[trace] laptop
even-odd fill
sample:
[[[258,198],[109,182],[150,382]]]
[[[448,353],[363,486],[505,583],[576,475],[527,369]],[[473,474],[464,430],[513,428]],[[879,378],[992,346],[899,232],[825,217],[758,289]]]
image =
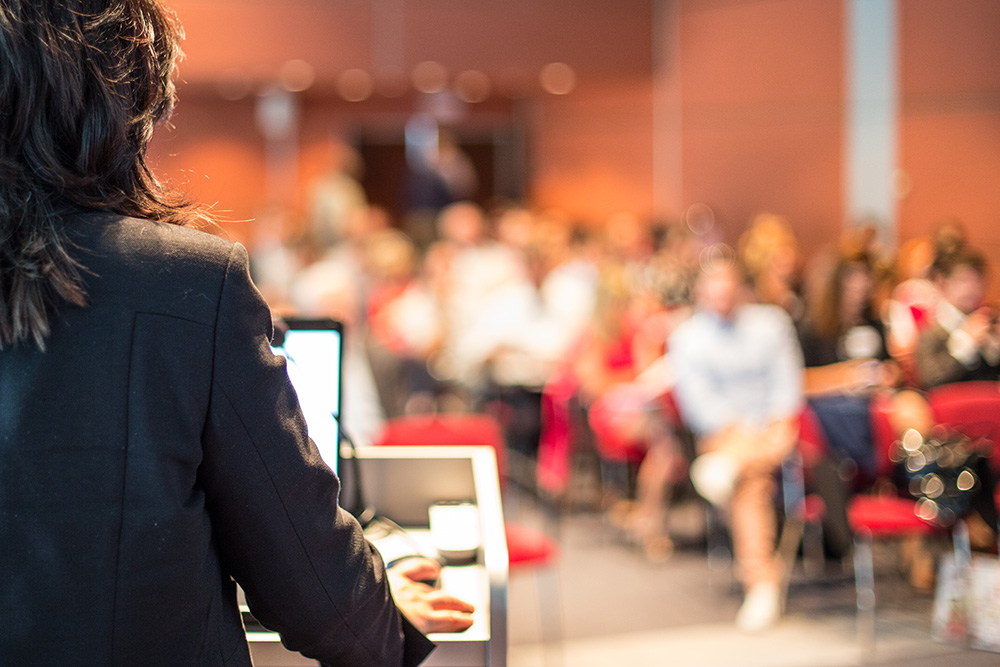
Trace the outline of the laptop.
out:
[[[343,338],[343,327],[340,322],[327,318],[287,318],[275,322],[275,331],[271,346],[273,352],[286,358],[288,375],[296,391],[310,437],[316,445],[324,461],[333,472],[337,474],[341,433]]]

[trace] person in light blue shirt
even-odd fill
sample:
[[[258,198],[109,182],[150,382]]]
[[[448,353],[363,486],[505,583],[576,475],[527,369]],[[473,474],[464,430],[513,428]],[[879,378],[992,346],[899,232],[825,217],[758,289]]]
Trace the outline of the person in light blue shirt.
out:
[[[669,352],[675,375],[675,391],[682,417],[697,437],[699,455],[691,465],[691,476],[697,490],[710,501],[729,510],[735,560],[746,597],[736,620],[740,628],[758,632],[773,625],[780,618],[783,565],[775,552],[774,473],[794,447],[798,433],[798,417],[803,404],[803,361],[794,326],[788,315],[780,307],[748,303],[748,292],[741,269],[734,263],[703,269],[696,288],[696,313],[676,329],[669,339]]]

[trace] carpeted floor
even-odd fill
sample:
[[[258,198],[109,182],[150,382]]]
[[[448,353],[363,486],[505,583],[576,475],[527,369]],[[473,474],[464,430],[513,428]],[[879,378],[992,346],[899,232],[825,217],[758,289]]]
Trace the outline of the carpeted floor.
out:
[[[512,574],[509,593],[510,667],[566,667],[690,665],[700,667],[845,667],[864,664],[888,667],[1000,667],[1000,655],[939,643],[930,638],[932,595],[914,591],[897,571],[895,546],[882,544],[876,552],[878,607],[876,653],[862,653],[856,636],[854,582],[850,573],[829,564],[824,574],[807,576],[799,564],[792,577],[784,620],[770,632],[752,636],[737,631],[732,622],[742,599],[728,562],[709,564],[702,541],[704,513],[696,503],[682,505],[672,516],[672,531],[679,546],[668,563],[651,564],[595,512],[577,512],[561,517],[557,525],[561,547],[557,569],[541,572],[540,580],[525,570]],[[541,515],[531,503],[520,502],[508,510],[508,517],[541,524]],[[562,631],[541,628],[539,612],[544,620],[562,617]]]

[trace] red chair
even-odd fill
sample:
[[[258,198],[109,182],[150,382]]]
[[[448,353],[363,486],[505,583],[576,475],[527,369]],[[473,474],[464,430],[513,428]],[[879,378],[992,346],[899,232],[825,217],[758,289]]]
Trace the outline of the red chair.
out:
[[[859,638],[869,651],[873,650],[875,641],[875,613],[876,603],[872,543],[874,539],[899,539],[930,535],[939,531],[937,527],[918,517],[914,500],[882,492],[855,495],[848,507],[848,520],[855,537],[854,544],[854,567],[857,601]],[[889,399],[877,394],[871,405],[871,417],[875,458],[876,479],[891,478],[894,464],[889,456],[896,438],[889,420]]]
[[[802,411],[798,419],[799,435],[795,450],[781,464],[781,484],[784,514],[784,521],[780,535],[778,551],[786,565],[785,584],[786,590],[798,548],[802,546],[804,567],[811,572],[821,572],[825,560],[822,523],[826,515],[826,503],[817,493],[807,491],[807,473],[825,455],[827,444],[817,417],[807,405]]]
[[[494,449],[496,455],[498,472],[501,482],[506,479],[506,448],[502,430],[499,423],[492,416],[484,414],[428,414],[394,418],[387,421],[375,440],[375,445],[408,446],[488,446]]]
[[[482,414],[451,413],[447,414],[416,415],[399,417],[388,420],[375,440],[376,446],[489,446],[495,450],[501,486],[503,491],[507,470],[506,445],[501,427],[498,421],[490,415]],[[509,567],[513,570],[523,568],[553,566],[558,552],[556,543],[545,533],[522,525],[506,522],[505,527]],[[541,579],[536,577],[540,613],[546,598],[552,597],[554,615],[558,637],[561,637],[561,614],[557,579],[553,576],[552,590],[543,591]]]
[[[636,418],[637,405],[623,403],[623,397],[627,399],[627,388],[600,397],[591,405],[587,415],[587,423],[593,436],[594,447],[599,457],[602,498],[603,505],[608,506],[612,500],[630,497],[631,473],[644,459],[648,448],[647,433],[627,433],[635,428],[633,422]]]
[[[1000,441],[1000,383],[985,382],[958,382],[939,386],[929,391],[927,397],[937,423],[958,431],[974,440],[979,440],[986,448],[994,470],[1000,469],[1000,457],[993,456]]]
[[[990,466],[996,477],[1000,477],[1000,456],[995,455],[1000,444],[1000,384],[994,382],[958,382],[939,386],[929,391],[927,397],[934,415],[936,423],[957,431],[977,441],[984,449],[990,460]],[[994,490],[994,502],[1000,508],[1000,483]]]
[[[568,491],[571,474],[571,459],[575,450],[576,430],[573,415],[573,403],[577,388],[576,378],[567,369],[555,372],[546,383],[542,391],[541,412],[542,430],[539,442],[537,458],[536,481],[538,488],[554,498],[562,497]]]

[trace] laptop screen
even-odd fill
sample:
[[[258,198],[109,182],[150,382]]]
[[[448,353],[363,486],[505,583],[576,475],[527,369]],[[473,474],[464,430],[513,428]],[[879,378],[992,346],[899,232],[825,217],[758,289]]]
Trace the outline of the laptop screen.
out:
[[[343,341],[342,324],[330,319],[293,319],[276,323],[275,339],[272,343],[272,351],[286,358],[288,375],[296,391],[307,425],[308,434],[316,445],[325,463],[336,473],[340,438],[340,430]]]

